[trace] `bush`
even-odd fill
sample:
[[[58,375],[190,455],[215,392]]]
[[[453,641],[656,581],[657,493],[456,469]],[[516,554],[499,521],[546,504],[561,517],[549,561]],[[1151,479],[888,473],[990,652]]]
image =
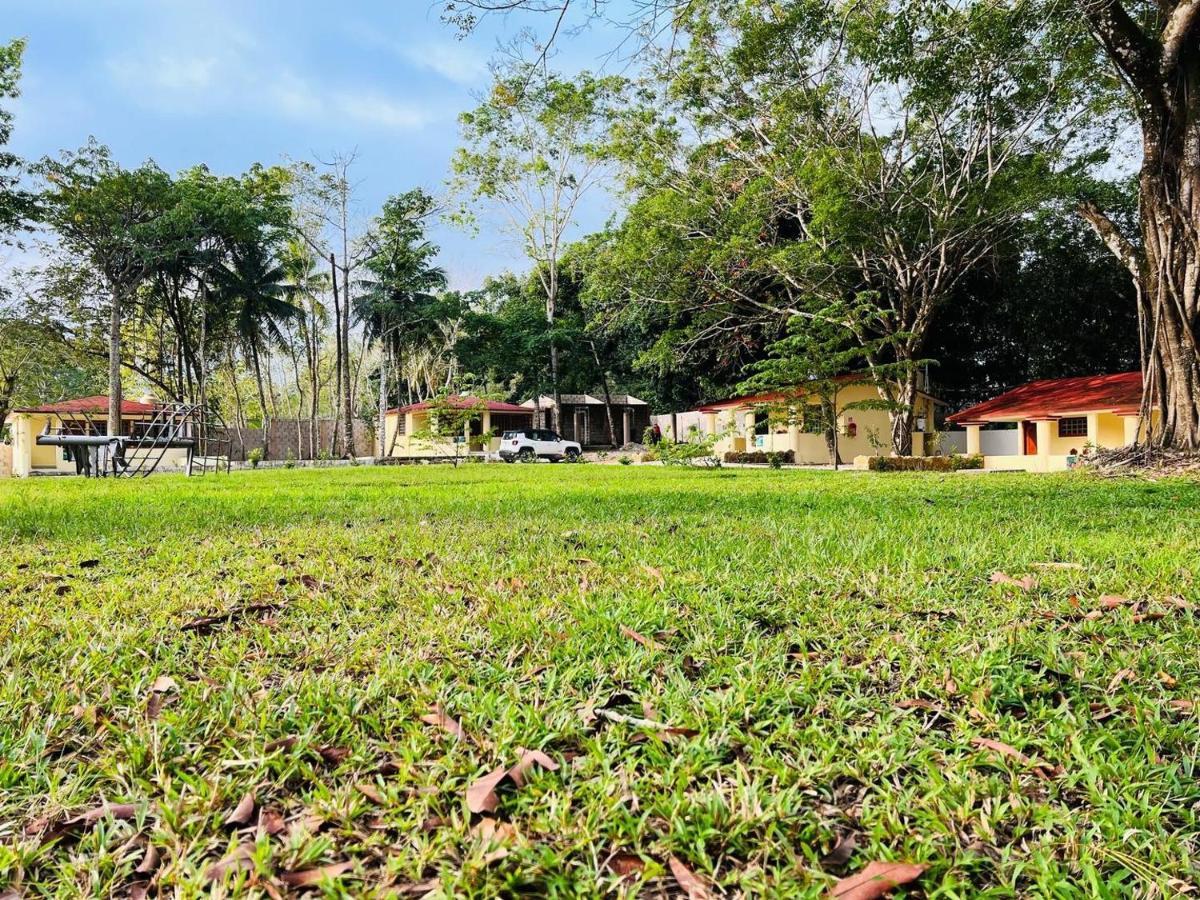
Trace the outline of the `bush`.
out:
[[[297,460],[295,454],[289,450],[284,461],[284,467],[288,469],[295,468]]]
[[[259,464],[264,458],[264,454],[262,448],[255,447],[247,455],[247,460],[250,464],[252,468],[257,468]]]
[[[886,472],[931,471],[939,472],[956,471],[967,469],[976,470],[983,468],[983,457],[979,455],[964,456],[955,454],[954,456],[905,457],[894,457],[874,456],[869,458],[868,467],[871,471]]]
[[[627,455],[623,455],[618,458],[618,464],[627,466],[633,464],[632,458]]]
[[[692,466],[696,465],[711,466],[716,462],[713,452],[716,436],[697,436],[679,443],[664,438],[646,454],[651,460],[658,460],[665,466]]]
[[[774,468],[779,468],[786,464],[791,465],[795,464],[795,452],[790,451],[773,451],[727,452],[724,456],[724,463],[735,464],[768,465]]]

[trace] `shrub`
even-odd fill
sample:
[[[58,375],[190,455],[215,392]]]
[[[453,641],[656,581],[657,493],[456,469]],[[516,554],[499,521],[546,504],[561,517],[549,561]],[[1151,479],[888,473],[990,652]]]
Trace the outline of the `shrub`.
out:
[[[262,448],[255,447],[247,455],[247,460],[250,464],[252,468],[257,468],[259,464],[264,458],[264,454]]]
[[[689,466],[698,465],[711,466],[716,461],[713,452],[716,436],[695,435],[689,440],[677,443],[668,439],[661,440],[647,455],[662,462],[666,466]]]
[[[619,464],[627,466],[633,464],[633,461],[631,457],[627,455],[621,455],[618,460]]]
[[[774,468],[780,468],[785,464],[790,465],[795,464],[795,452],[790,451],[771,451],[727,452],[724,456],[724,462],[732,464],[768,465]]]
[[[284,461],[284,467],[288,469],[295,468],[297,460],[295,454],[289,450]]]
[[[903,457],[872,456],[868,461],[868,467],[871,471],[886,472],[928,471],[944,472],[970,469],[975,470],[983,468],[983,457],[979,455],[964,456],[954,455],[955,456]]]

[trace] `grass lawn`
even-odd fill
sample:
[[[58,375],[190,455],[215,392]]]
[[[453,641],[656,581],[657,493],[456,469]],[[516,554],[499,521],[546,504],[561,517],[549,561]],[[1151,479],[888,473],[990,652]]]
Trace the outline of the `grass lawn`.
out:
[[[0,482],[0,881],[28,897],[138,894],[285,893],[313,880],[329,896],[438,891],[461,896],[680,894],[692,873],[713,894],[818,896],[874,861],[901,860],[928,867],[904,889],[912,896],[1159,896],[1200,884],[1200,705],[1200,527],[1200,486],[1188,481],[1095,480],[1084,476],[962,476],[670,470],[638,466],[474,466],[244,472],[229,477],[104,483],[73,479]],[[1036,584],[991,583],[994,571]]]

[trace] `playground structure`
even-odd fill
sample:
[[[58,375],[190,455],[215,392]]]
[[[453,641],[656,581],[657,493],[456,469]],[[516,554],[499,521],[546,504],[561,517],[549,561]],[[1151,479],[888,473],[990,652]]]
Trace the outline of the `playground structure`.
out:
[[[75,465],[76,473],[88,477],[144,477],[152,474],[169,454],[182,455],[182,467],[188,476],[229,471],[231,443],[224,421],[216,411],[194,403],[172,402],[153,402],[145,414],[129,422],[129,434],[107,435],[107,421],[98,415],[95,420],[87,409],[50,413],[44,429],[36,438],[36,445],[62,448]]]

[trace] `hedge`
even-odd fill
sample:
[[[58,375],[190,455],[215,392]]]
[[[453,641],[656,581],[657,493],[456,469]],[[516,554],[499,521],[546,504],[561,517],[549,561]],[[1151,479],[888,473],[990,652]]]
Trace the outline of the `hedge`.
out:
[[[914,457],[910,456],[896,457],[873,456],[868,459],[868,468],[872,471],[886,472],[917,471],[933,471],[942,472],[969,469],[973,470],[984,469],[983,455],[954,455],[948,456]]]
[[[790,465],[795,463],[795,452],[790,450],[777,452],[754,451],[750,452],[726,452],[723,458],[724,462],[728,464]]]

